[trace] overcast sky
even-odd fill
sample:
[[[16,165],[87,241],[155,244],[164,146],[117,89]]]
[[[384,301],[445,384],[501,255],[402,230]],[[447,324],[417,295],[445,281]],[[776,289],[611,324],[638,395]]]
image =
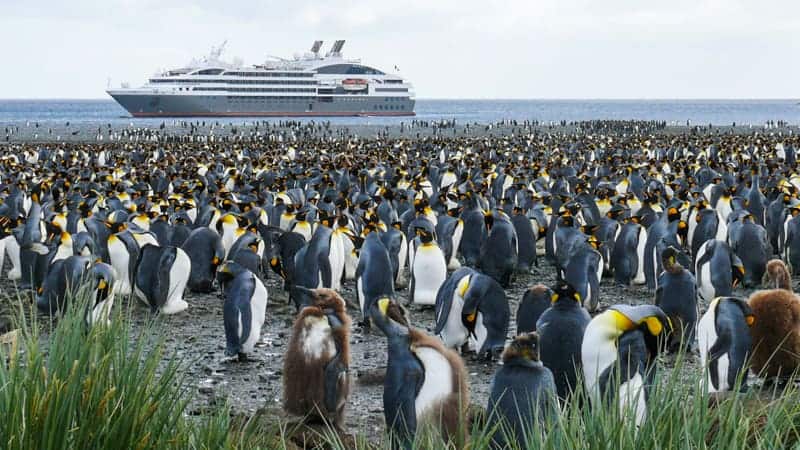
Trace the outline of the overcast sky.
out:
[[[418,98],[800,98],[800,0],[671,0],[660,2],[637,0],[364,0],[352,1],[190,0],[1,0],[0,5],[0,38],[4,59],[0,76],[0,98],[104,98],[109,77],[115,87],[125,80],[137,86],[158,69],[179,67],[227,38],[227,58],[240,57],[248,64],[261,63],[267,54],[287,56],[308,50],[314,39],[324,39],[326,50],[335,39],[346,39],[344,54],[383,69],[400,68],[400,73],[414,83]]]

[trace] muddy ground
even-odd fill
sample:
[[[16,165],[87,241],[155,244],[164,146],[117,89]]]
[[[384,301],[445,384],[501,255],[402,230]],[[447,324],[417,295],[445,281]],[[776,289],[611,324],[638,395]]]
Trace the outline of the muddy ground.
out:
[[[114,308],[129,308],[135,329],[140,329],[155,319],[157,330],[165,336],[168,355],[173,354],[182,360],[188,383],[195,389],[195,395],[189,409],[191,415],[202,415],[211,406],[227,401],[237,415],[249,416],[260,410],[277,419],[283,416],[281,410],[283,355],[287,347],[295,311],[275,274],[270,271],[266,277],[269,294],[266,322],[262,330],[262,338],[248,361],[240,362],[224,357],[225,344],[222,313],[222,300],[219,294],[200,295],[187,292],[185,296],[190,306],[188,310],[178,315],[153,317],[144,305],[119,298]],[[348,404],[347,425],[351,431],[377,439],[383,434],[382,384],[375,383],[374,378],[386,364],[385,339],[379,330],[363,331],[357,324],[361,313],[351,309],[354,324],[351,337],[353,384]],[[528,287],[538,283],[552,285],[555,281],[555,268],[540,257],[540,266],[528,274],[520,275],[506,293],[511,306],[512,316],[509,336],[514,335],[517,304]],[[469,375],[471,404],[485,406],[496,364],[477,359],[472,355],[464,355]],[[654,296],[643,287],[618,287],[609,279],[604,279],[601,285],[601,309],[617,303],[640,304],[652,302]],[[429,332],[433,329],[433,308],[410,307],[412,324]],[[699,370],[699,358],[692,354],[685,363],[686,377]],[[343,297],[356,304],[354,282],[347,282],[342,292]],[[3,277],[0,287],[6,293],[13,293],[14,285]],[[397,294],[403,303],[407,301],[407,289]],[[670,357],[665,357],[662,366],[670,366]],[[737,295],[747,296],[747,292],[738,290]],[[701,315],[707,305],[701,305]]]

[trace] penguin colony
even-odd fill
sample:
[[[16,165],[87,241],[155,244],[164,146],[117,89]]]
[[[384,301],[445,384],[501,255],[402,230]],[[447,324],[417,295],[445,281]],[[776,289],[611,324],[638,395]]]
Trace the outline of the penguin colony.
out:
[[[276,139],[253,144],[98,144],[5,145],[0,151],[0,259],[10,261],[5,276],[32,295],[40,312],[57,316],[85,285],[91,299],[84,314],[87,326],[105,324],[119,299],[137,298],[155,314],[192,315],[189,292],[222,292],[220,334],[227,356],[243,361],[255,351],[269,314],[267,285],[287,296],[297,312],[284,355],[283,406],[287,413],[343,429],[355,368],[351,366],[350,331],[355,325],[385,339],[384,418],[394,445],[409,448],[419,430],[430,428],[458,447],[464,445],[470,382],[462,357],[501,362],[492,381],[487,420],[501,425],[492,443],[500,448],[512,440],[524,446],[530,431],[546,432],[545,422],[562,406],[605,408],[614,402],[639,425],[647,418],[647,401],[660,351],[699,352],[708,392],[747,388],[747,373],[786,383],[800,365],[800,301],[793,292],[791,278],[800,268],[800,175],[797,171],[796,138],[777,135],[653,135],[611,128],[600,134],[535,133],[505,137],[360,140],[354,137],[314,138],[291,145]],[[647,305],[600,304],[602,288],[613,285],[641,285],[653,293]],[[528,286],[512,318],[508,288],[517,285],[520,274],[538,273],[541,260],[555,269],[556,284]],[[431,334],[413,325],[408,309],[435,321]],[[354,304],[339,295],[345,286],[356,290]],[[758,290],[748,299],[734,295],[739,287]]]

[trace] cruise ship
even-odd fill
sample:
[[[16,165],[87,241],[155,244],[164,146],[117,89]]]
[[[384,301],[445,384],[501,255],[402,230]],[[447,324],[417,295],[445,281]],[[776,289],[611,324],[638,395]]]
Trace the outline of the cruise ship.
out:
[[[220,60],[225,44],[213,49],[207,57],[193,61],[186,67],[167,71],[151,77],[143,87],[132,88],[124,84],[118,89],[110,89],[106,92],[134,117],[248,117],[273,116],[414,116],[415,97],[412,85],[401,77],[363,64],[357,59],[346,59],[341,55],[345,40],[337,40],[326,54],[321,53],[322,41],[315,41],[310,52],[290,59],[269,57],[264,64],[247,67],[239,62],[227,63]]]

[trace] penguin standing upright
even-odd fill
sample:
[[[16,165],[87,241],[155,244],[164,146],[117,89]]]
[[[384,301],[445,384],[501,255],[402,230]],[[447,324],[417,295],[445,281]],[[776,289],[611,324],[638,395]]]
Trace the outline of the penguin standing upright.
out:
[[[695,259],[695,273],[698,296],[708,302],[719,296],[731,296],[733,290],[744,277],[745,271],[740,259],[734,253],[726,242],[717,240],[709,240],[701,246]]]
[[[669,320],[660,308],[650,305],[631,306],[627,305],[615,305],[592,319],[586,328],[581,349],[582,366],[586,390],[594,407],[602,407],[602,398],[612,394],[624,415],[633,413],[636,426],[642,425],[647,413],[647,395],[655,373],[656,358],[660,348],[658,340],[664,331],[669,331],[671,327]]]
[[[533,266],[538,266],[536,247],[536,243],[538,239],[538,227],[534,229],[532,222],[523,211],[521,208],[515,207],[514,213],[511,217],[511,221],[514,227],[518,241],[518,270],[522,273],[530,272]]]
[[[411,270],[410,299],[412,304],[423,305],[435,305],[437,293],[447,276],[447,269],[444,255],[436,243],[432,231],[425,228],[417,228],[418,243],[415,239],[413,256],[409,259]]]
[[[106,244],[110,265],[114,268],[117,276],[114,287],[115,294],[122,295],[129,295],[132,291],[132,285],[134,274],[134,268],[140,251],[139,246],[129,231],[123,230],[113,234],[109,235]]]
[[[459,348],[468,343],[480,356],[491,357],[499,356],[503,349],[508,330],[510,317],[510,309],[504,290],[494,279],[466,266],[453,273],[445,282],[436,294],[436,325],[434,333],[440,337],[447,348]]]
[[[647,231],[643,226],[638,223],[638,217],[627,220],[621,227],[615,240],[610,263],[611,268],[614,274],[615,282],[621,285],[630,285],[631,283],[640,285],[645,283],[644,264],[645,247],[647,240]]]
[[[311,240],[306,243],[296,254],[294,258],[295,269],[294,280],[295,284],[301,286],[311,289],[322,288],[330,288],[332,285],[332,274],[329,257],[330,245],[332,230],[327,227],[318,227],[314,233]]]
[[[487,428],[496,430],[492,439],[492,447],[500,449],[509,448],[509,443],[513,443],[511,448],[531,448],[536,440],[533,435],[537,430],[546,430],[546,422],[558,414],[558,403],[553,373],[539,361],[539,339],[537,333],[525,333],[517,336],[504,350],[502,356],[503,365],[498,368],[492,379],[487,409]]]
[[[774,377],[782,381],[793,376],[800,365],[800,300],[791,289],[791,280],[788,270],[781,260],[772,260],[770,269],[767,273],[767,284],[779,288],[758,291],[753,293],[747,301],[755,319],[751,326],[752,341],[751,362],[751,369],[754,374],[766,378]]]
[[[394,276],[394,284],[395,288],[400,289],[404,288],[408,286],[408,278],[406,272],[406,266],[408,254],[408,242],[404,233],[399,230],[399,222],[379,236],[389,252],[390,260],[392,264]]]
[[[591,319],[590,315],[582,305],[580,296],[572,287],[565,283],[559,283],[552,291],[550,299],[551,306],[542,313],[536,324],[537,332],[541,349],[540,355],[542,363],[553,373],[559,398],[566,402],[571,400],[571,395],[577,388],[582,361],[581,356],[581,347],[585,330]]]
[[[753,325],[754,319],[753,313],[745,300],[737,297],[718,297],[711,302],[707,310],[698,322],[697,331],[698,343],[701,360],[701,365],[707,372],[706,380],[708,392],[731,391],[739,379],[742,390],[747,387],[747,373],[752,343],[751,333],[749,327]]]
[[[370,314],[371,320],[387,336],[388,346],[386,375],[384,381],[383,403],[385,420],[393,442],[411,449],[416,431],[426,425],[433,426],[442,433],[445,441],[452,442],[456,448],[462,448],[466,443],[463,433],[466,410],[469,405],[467,375],[462,359],[453,351],[445,348],[439,340],[409,326],[399,307],[387,298],[382,298],[373,304]]]
[[[242,361],[251,352],[261,336],[261,329],[265,320],[268,297],[267,290],[259,278],[251,271],[234,262],[228,261],[219,267],[217,276],[223,291],[224,298],[223,315],[226,344],[225,356],[236,356]]]
[[[739,226],[731,225],[729,229],[729,241],[731,249],[739,258],[745,271],[742,283],[746,288],[752,288],[758,285],[762,280],[767,262],[773,252],[765,228],[756,222],[755,218],[751,215],[745,215],[740,221]]]
[[[164,314],[173,314],[181,312],[188,308],[188,304],[182,297],[191,272],[191,262],[184,250],[174,247],[162,247],[148,244],[142,248],[135,266],[134,291],[137,297],[150,307],[153,312],[159,311]]]
[[[373,302],[382,297],[393,297],[394,293],[393,276],[391,261],[387,250],[377,232],[370,232],[365,239],[361,247],[356,275],[356,294],[362,313],[363,323],[368,323],[368,314]]]
[[[345,310],[345,302],[336,292],[329,289],[314,289],[296,288],[297,294],[309,297],[299,301],[307,306],[300,311],[293,326],[292,333],[284,360],[283,377],[283,406],[288,413],[304,417],[308,420],[316,419],[340,429],[344,426],[344,416],[346,403],[350,388],[349,366],[350,362],[349,335],[351,321]]]
[[[600,282],[602,275],[604,266],[601,255],[597,249],[599,243],[594,236],[590,236],[587,242],[573,247],[567,262],[563,270],[563,279],[575,289],[579,293],[584,305],[590,312],[594,312],[597,308],[599,304],[600,292]]]
[[[486,219],[488,233],[487,237],[481,248],[480,261],[480,267],[482,271],[496,280],[505,288],[509,287],[517,270],[518,258],[518,243],[516,231],[507,215],[499,210],[487,212]]]
[[[546,286],[539,284],[526,290],[518,306],[516,317],[517,325],[516,329],[518,334],[527,333],[536,331],[536,323],[544,311],[550,307],[553,294],[552,290]]]
[[[661,308],[670,319],[673,326],[674,332],[669,339],[670,348],[674,350],[680,346],[688,351],[694,341],[694,335],[697,318],[697,293],[695,277],[681,265],[677,261],[679,251],[673,247],[668,247],[662,254],[662,265],[664,270],[659,277],[655,297],[655,305]]]

